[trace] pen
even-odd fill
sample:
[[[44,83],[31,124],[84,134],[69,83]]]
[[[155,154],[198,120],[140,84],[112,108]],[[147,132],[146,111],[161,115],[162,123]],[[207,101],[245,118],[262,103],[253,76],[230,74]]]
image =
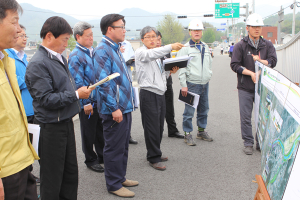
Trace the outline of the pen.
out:
[[[116,124],[116,120],[113,125],[112,124],[111,128]]]
[[[90,119],[91,113],[91,111],[88,118],[89,119]],[[92,105],[92,109],[94,106],[94,102]]]

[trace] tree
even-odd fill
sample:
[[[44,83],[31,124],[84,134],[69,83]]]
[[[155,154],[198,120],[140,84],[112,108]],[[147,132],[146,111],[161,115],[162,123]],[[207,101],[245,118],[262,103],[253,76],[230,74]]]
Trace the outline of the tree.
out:
[[[93,47],[96,48],[97,46],[97,42],[95,41],[93,41]]]
[[[207,28],[204,32],[202,37],[202,41],[206,43],[213,43],[215,40],[215,34],[213,29],[211,28]]]
[[[161,33],[163,37],[162,38],[162,44],[164,44],[164,45],[173,43],[178,42],[182,42],[184,38],[184,29],[182,25],[175,17],[170,15],[171,14],[166,14],[168,15],[165,15],[164,19],[158,22],[157,28]]]
[[[70,49],[70,51],[74,51],[72,50],[74,49],[76,45],[76,41],[74,37],[73,36],[72,34],[70,38],[68,41],[68,47],[66,47]]]

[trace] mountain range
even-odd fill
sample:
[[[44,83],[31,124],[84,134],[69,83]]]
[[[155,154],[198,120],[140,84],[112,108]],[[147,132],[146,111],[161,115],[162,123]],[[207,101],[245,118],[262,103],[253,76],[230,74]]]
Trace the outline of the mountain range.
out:
[[[69,24],[73,27],[80,19],[75,18],[69,15],[64,14],[55,12],[50,10],[38,8],[30,4],[26,3],[20,3],[24,11],[20,18],[20,23],[26,27],[26,32],[29,37],[29,41],[41,41],[39,34],[43,24],[50,17],[54,16],[58,16],[62,17],[67,20]],[[127,39],[133,38],[139,38],[139,31],[136,29],[141,29],[147,25],[152,26],[157,26],[158,22],[163,19],[164,15],[169,14],[177,17],[177,14],[170,12],[157,13],[153,13],[143,10],[139,8],[126,8],[118,14],[124,15],[126,22],[126,28],[128,31],[126,34]],[[271,5],[261,5],[256,7],[256,12],[260,14],[263,18],[278,11],[280,9]],[[94,36],[94,40],[98,42],[101,40],[102,35],[100,29],[100,17],[99,19],[85,20],[95,27],[93,28]],[[201,20],[208,22],[217,28],[221,28],[221,23],[226,22],[226,19],[215,19],[214,17],[204,18],[202,16]],[[185,28],[188,24],[191,19],[190,17],[188,18],[178,19]],[[285,13],[292,12],[288,8]],[[238,21],[242,21],[245,17],[241,17]],[[245,10],[241,9],[241,14],[243,14]],[[229,24],[231,24],[231,20],[229,20]],[[266,11],[266,7],[268,8]]]

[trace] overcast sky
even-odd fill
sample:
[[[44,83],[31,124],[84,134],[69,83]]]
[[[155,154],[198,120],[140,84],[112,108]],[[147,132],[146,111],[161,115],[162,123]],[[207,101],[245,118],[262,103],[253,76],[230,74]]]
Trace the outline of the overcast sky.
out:
[[[78,19],[85,19],[98,18],[101,16],[111,13],[118,13],[126,8],[140,8],[149,12],[155,13],[159,13],[167,11],[175,13],[179,15],[191,15],[214,14],[215,4],[214,0],[176,0],[171,1],[163,0],[52,0],[48,1],[44,0],[16,0],[20,3],[27,3],[31,4],[36,7],[70,15]],[[278,9],[282,4],[283,0],[256,0],[255,3],[256,6],[261,5],[267,5],[278,6]],[[237,1],[233,0],[227,0],[227,3],[240,3],[241,6],[249,3],[252,11],[252,4],[253,0],[243,0]],[[291,4],[294,0],[286,0],[284,6]],[[267,6],[266,11],[267,13]]]

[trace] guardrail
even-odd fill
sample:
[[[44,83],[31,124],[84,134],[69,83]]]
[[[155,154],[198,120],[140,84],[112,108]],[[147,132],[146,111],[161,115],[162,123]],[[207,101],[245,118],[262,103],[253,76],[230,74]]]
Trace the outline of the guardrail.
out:
[[[277,59],[278,60],[275,69],[282,73],[284,75],[292,81],[296,83],[300,83],[300,32],[294,36],[289,42],[281,46],[276,47]]]

